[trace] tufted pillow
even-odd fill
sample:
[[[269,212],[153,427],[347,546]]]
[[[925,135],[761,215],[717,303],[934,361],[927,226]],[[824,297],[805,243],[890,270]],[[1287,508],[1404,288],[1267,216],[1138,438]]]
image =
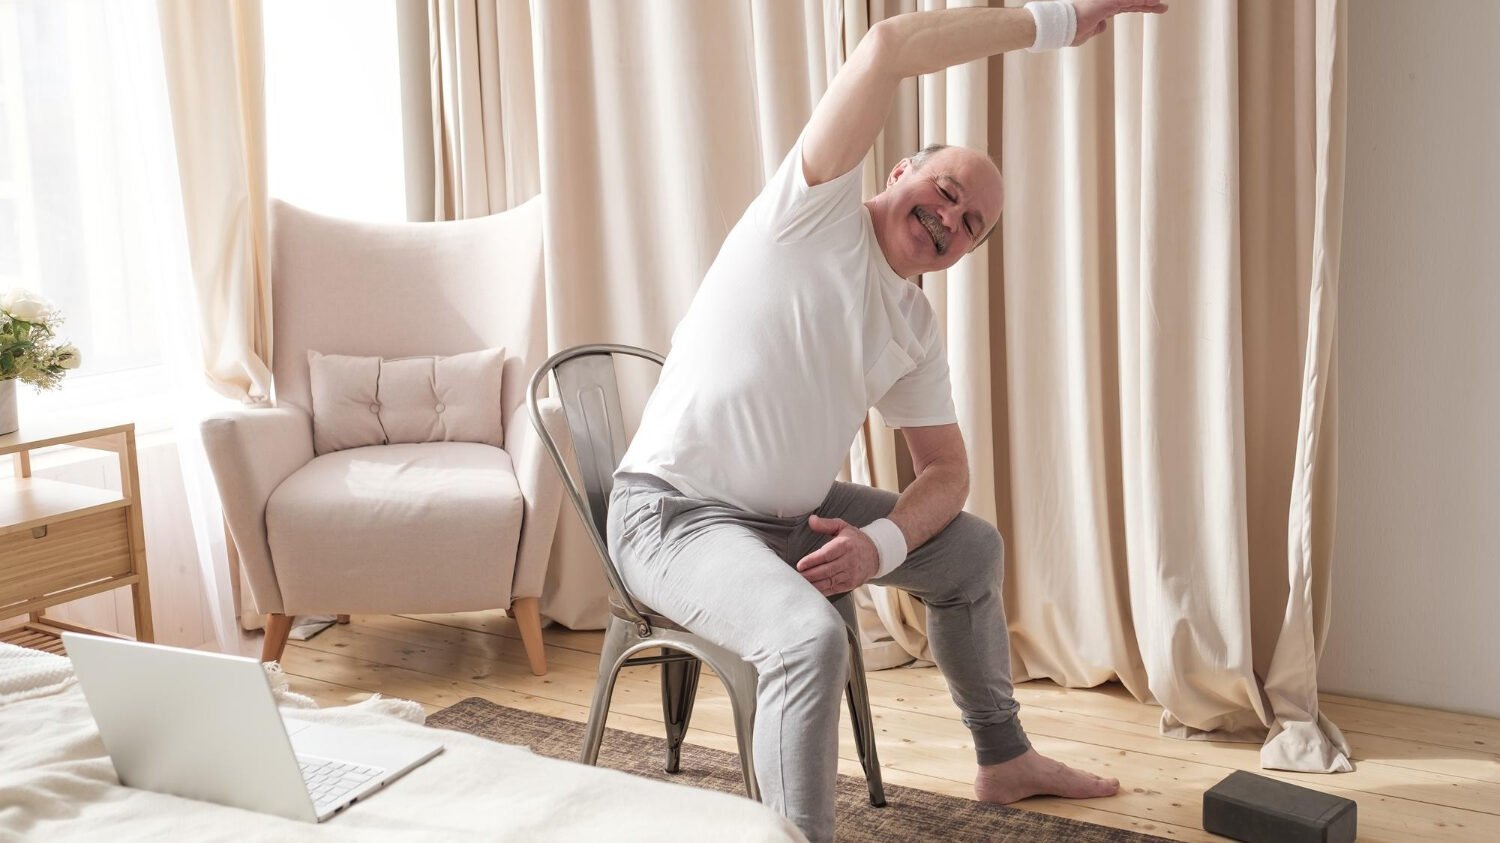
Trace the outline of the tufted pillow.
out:
[[[499,447],[503,445],[501,386],[504,349],[495,348],[447,357],[417,357],[390,359],[323,354],[308,350],[315,451],[318,455],[360,446],[445,441],[475,442]]]

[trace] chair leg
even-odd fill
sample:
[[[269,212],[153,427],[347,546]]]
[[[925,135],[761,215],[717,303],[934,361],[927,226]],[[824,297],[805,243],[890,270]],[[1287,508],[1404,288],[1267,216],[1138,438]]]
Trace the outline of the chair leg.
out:
[[[598,674],[590,707],[580,761],[588,765],[596,765],[606,723],[611,697],[616,678],[624,660],[631,630],[631,624],[611,615],[602,645]]]
[[[543,676],[547,671],[539,608],[539,598],[534,597],[516,598],[512,603],[511,615],[517,622],[531,671],[534,675]]]
[[[291,628],[294,615],[272,613],[267,615],[264,631],[265,635],[263,642],[261,658],[262,662],[279,661],[283,654]]]
[[[873,807],[883,807],[887,804],[883,789],[883,780],[875,743],[873,720],[870,708],[867,683],[863,663],[857,625],[849,628],[850,646],[850,662],[846,696],[858,755],[866,776],[870,802]]]
[[[662,663],[660,667],[663,711],[668,746],[665,772],[674,774],[679,772],[681,750],[692,713],[702,662],[695,658],[690,660]],[[662,648],[662,656],[686,654],[669,648]]]
[[[724,650],[716,657],[705,653],[705,659],[724,685],[730,699],[739,753],[747,795],[751,800],[760,801],[761,795],[755,770],[753,749],[754,721],[757,705],[758,674],[752,664]]]

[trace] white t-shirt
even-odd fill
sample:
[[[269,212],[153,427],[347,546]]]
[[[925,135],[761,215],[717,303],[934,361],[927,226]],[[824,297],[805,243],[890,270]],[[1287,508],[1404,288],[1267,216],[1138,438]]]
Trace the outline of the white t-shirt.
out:
[[[812,188],[805,183],[800,139],[728,236],[674,336],[662,375],[618,471],[655,475],[692,497],[720,501],[748,511],[781,517],[813,512],[824,499],[869,408],[874,405],[892,428],[939,425],[956,422],[945,353],[932,308],[918,287],[897,275],[883,257],[861,195],[860,168]]]

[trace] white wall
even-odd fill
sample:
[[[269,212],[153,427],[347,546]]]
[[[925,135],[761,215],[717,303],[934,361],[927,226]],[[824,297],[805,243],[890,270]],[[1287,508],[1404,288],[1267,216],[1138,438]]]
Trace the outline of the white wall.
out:
[[[1500,716],[1500,323],[1500,93],[1500,51],[1494,50],[1494,34],[1500,30],[1500,3],[1492,0],[1358,0],[1349,4],[1346,194],[1339,308],[1340,478],[1332,625],[1320,673],[1324,691]]]

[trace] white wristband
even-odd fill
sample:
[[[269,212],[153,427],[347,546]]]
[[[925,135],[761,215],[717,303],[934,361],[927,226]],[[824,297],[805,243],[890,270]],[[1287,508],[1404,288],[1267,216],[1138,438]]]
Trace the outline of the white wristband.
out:
[[[867,525],[861,529],[874,543],[878,551],[880,562],[875,578],[886,576],[902,564],[907,556],[908,550],[905,537],[900,528],[888,518],[882,518]]]
[[[1071,45],[1075,39],[1077,24],[1077,13],[1072,4],[1061,0],[1035,0],[1027,3],[1025,7],[1033,16],[1036,26],[1036,38],[1034,44],[1027,50],[1033,52],[1057,49]]]

